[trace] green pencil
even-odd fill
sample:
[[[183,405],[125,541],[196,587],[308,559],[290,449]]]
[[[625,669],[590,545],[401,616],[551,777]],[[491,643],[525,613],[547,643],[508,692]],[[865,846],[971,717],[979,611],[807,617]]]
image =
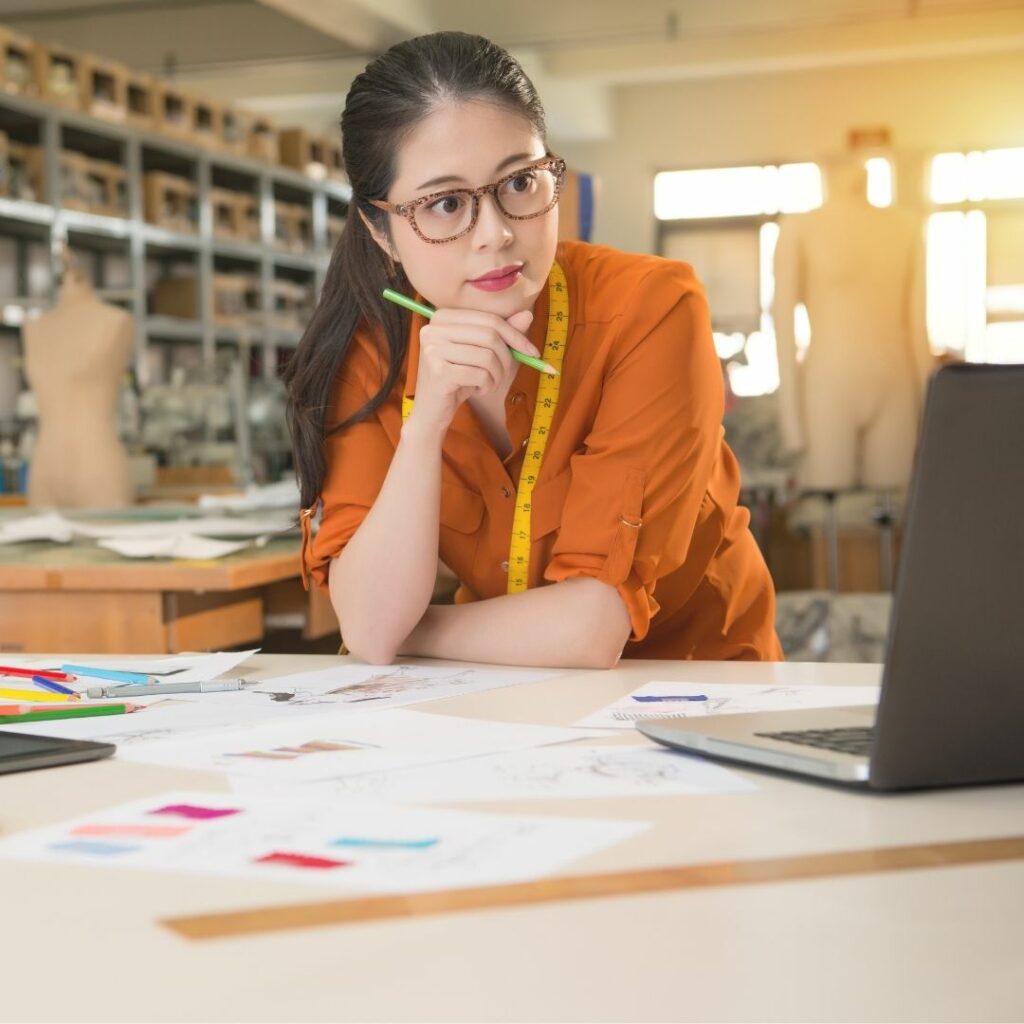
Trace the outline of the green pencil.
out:
[[[14,715],[3,715],[0,719],[0,727],[11,724],[34,721],[42,721],[71,718],[80,718],[130,713],[140,709],[142,705],[120,703],[122,704],[96,705],[57,708],[53,710],[35,711]]]
[[[385,288],[382,293],[384,298],[413,312],[418,313],[426,318],[431,319],[436,311],[431,307],[409,298],[403,294],[389,288]],[[554,375],[558,374],[557,370],[545,361],[525,354],[509,346],[512,356],[516,361],[542,372]]]

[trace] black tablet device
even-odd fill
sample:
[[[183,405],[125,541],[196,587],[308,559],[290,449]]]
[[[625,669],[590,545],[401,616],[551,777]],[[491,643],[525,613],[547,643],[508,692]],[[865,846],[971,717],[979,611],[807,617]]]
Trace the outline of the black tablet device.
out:
[[[112,755],[117,748],[113,744],[16,733],[8,731],[0,731],[0,773],[13,772],[101,759]]]

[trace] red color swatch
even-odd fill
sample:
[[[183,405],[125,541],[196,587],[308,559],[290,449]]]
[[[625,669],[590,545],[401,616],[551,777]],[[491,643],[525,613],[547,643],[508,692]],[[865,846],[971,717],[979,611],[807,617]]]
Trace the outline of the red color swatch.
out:
[[[288,866],[305,868],[328,869],[348,866],[351,862],[309,855],[285,852],[274,852],[255,859],[257,863],[279,864]]]

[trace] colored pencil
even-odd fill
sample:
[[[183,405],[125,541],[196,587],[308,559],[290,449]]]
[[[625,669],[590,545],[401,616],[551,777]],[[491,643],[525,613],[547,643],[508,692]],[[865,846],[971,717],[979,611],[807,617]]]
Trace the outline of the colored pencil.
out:
[[[44,721],[71,718],[80,718],[131,713],[142,709],[141,705],[125,704],[111,704],[107,705],[81,705],[74,707],[66,707],[59,709],[48,709],[12,715],[5,714],[0,721],[3,725],[33,721]]]
[[[59,706],[48,704],[12,703],[10,704],[0,704],[0,724],[10,716],[38,712],[54,712],[60,709]],[[89,705],[75,704],[74,707],[79,709]],[[68,708],[72,705],[66,705]]]
[[[436,311],[431,307],[409,298],[403,294],[389,288],[382,291],[383,297],[389,301],[421,315],[430,320]],[[512,357],[517,361],[541,372],[554,375],[558,374],[557,370],[545,361],[528,355],[509,346]]]
[[[71,698],[62,694],[53,694],[36,690],[5,688],[0,688],[0,698],[9,698],[15,700],[23,700],[31,702],[51,701],[56,702],[66,702]]]
[[[60,694],[74,700],[80,699],[78,694],[73,689],[39,675],[32,676],[32,682],[37,686],[50,693]]]
[[[27,678],[31,678],[35,676],[40,676],[48,679],[52,681],[59,681],[66,682],[74,679],[74,677],[63,671],[37,669],[6,666],[0,666],[0,676],[4,675]]]
[[[108,668],[66,664],[62,666],[62,670],[80,676],[110,680],[118,682],[144,684],[151,681],[150,675],[146,673],[118,670]]]

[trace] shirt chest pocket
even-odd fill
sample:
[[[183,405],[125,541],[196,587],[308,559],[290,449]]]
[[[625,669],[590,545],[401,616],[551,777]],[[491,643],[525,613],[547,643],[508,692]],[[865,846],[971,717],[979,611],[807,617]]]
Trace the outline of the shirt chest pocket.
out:
[[[531,538],[534,542],[559,528],[561,521],[572,477],[570,466],[550,479],[538,482],[534,488],[531,500]]]
[[[481,495],[456,483],[445,480],[442,485],[441,503],[439,517],[441,526],[459,534],[468,535],[474,534],[479,530],[484,514],[484,501]]]

